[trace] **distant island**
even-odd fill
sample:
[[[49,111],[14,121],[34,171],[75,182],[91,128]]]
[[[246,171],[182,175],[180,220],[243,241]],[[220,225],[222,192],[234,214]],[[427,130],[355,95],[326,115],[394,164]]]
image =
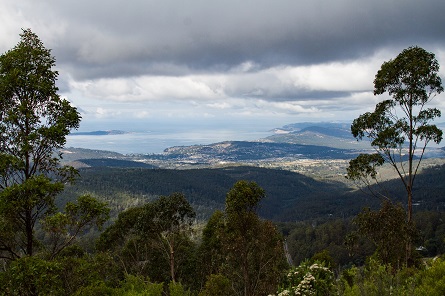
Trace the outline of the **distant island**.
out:
[[[89,135],[93,136],[110,135],[115,135],[126,134],[129,132],[118,130],[110,130],[106,131],[98,130],[100,131],[82,132],[74,132],[70,134],[74,136],[79,135]]]

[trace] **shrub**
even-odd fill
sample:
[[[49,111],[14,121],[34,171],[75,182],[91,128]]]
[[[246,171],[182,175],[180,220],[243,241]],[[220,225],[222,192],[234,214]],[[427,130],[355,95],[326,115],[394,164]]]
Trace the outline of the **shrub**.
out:
[[[417,277],[419,280],[419,284],[415,291],[415,295],[428,295],[433,296],[437,295],[438,296],[445,295],[445,260],[441,259],[436,259],[431,262],[431,265],[428,265],[427,268],[418,274]]]
[[[205,287],[203,291],[198,295],[200,296],[231,296],[233,293],[233,289],[232,291],[230,280],[224,276],[220,274],[214,274],[210,275],[205,285]]]
[[[61,270],[60,264],[51,261],[47,261],[34,256],[26,256],[12,262],[7,271],[0,273],[0,278],[1,290],[0,295],[63,295],[62,283],[60,278],[58,275]]]
[[[334,273],[322,263],[318,262],[310,263],[309,261],[305,261],[297,267],[291,269],[288,273],[283,283],[278,291],[278,296],[293,295],[331,295],[334,289]]]

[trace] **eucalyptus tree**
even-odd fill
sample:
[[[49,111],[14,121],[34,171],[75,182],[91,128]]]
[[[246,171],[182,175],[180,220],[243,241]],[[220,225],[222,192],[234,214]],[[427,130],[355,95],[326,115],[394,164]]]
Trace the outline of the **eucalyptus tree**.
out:
[[[435,119],[441,116],[441,112],[436,108],[427,108],[428,105],[435,96],[443,91],[441,80],[438,74],[439,66],[434,54],[426,51],[419,47],[411,47],[404,50],[394,59],[383,63],[374,80],[374,95],[381,95],[387,92],[390,97],[377,104],[374,111],[363,114],[353,121],[350,131],[357,140],[368,138],[376,152],[372,154],[362,154],[350,161],[347,173],[348,179],[362,181],[370,186],[372,180],[376,181],[378,173],[377,169],[386,162],[393,167],[403,184],[407,194],[407,223],[412,221],[413,190],[414,182],[427,146],[432,142],[440,143],[442,139],[442,131],[432,123]]]
[[[256,212],[261,202],[265,197],[265,191],[254,182],[242,180],[235,183],[226,196],[225,211],[225,222],[223,227],[219,226],[217,232],[221,240],[220,246],[225,262],[221,268],[221,273],[231,280],[234,294],[247,296],[258,295],[267,295],[274,292],[283,272],[287,267],[284,253],[283,240],[281,235],[270,221],[260,219]]]
[[[55,198],[63,189],[65,183],[73,180],[78,173],[72,167],[60,165],[61,155],[59,151],[66,144],[66,137],[72,129],[78,129],[81,117],[76,108],[71,105],[69,101],[60,97],[56,84],[58,72],[53,69],[56,60],[35,33],[26,28],[20,35],[21,39],[15,47],[0,56],[0,257],[14,259],[26,255],[34,255],[36,244],[35,227],[42,219],[56,212]]]
[[[195,222],[196,214],[193,208],[182,193],[174,193],[168,196],[161,196],[155,201],[144,206],[144,209],[135,225],[142,237],[151,239],[152,246],[162,251],[165,257],[168,258],[170,273],[170,278],[172,282],[176,282],[178,269],[179,259],[181,254],[178,254],[181,246],[189,242],[189,239],[193,231],[192,226]]]
[[[152,280],[176,282],[181,276],[186,277],[191,275],[184,274],[188,250],[193,244],[191,237],[193,231],[192,227],[195,221],[196,214],[192,207],[182,193],[173,193],[168,196],[161,196],[157,199],[138,207],[131,208],[119,214],[118,219],[102,233],[97,243],[97,249],[104,251],[111,250],[118,257],[125,270],[139,274],[148,275]]]

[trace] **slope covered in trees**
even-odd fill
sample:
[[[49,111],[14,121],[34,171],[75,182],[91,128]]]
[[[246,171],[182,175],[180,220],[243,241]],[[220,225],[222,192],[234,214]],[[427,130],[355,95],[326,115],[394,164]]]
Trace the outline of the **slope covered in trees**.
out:
[[[223,208],[226,193],[237,180],[244,179],[257,182],[266,192],[266,197],[262,201],[258,213],[264,218],[280,221],[300,221],[310,219],[344,218],[356,215],[364,206],[377,207],[380,201],[376,198],[359,190],[352,190],[342,183],[321,182],[300,174],[282,170],[276,170],[252,167],[234,167],[214,169],[179,170],[98,167],[80,169],[80,178],[75,185],[68,186],[62,196],[65,202],[81,193],[88,193],[108,202],[110,207],[117,212],[129,206],[149,200],[159,195],[167,195],[173,192],[181,192],[185,194],[197,212],[198,218],[205,219],[209,217],[214,210]],[[442,210],[445,205],[445,198],[443,194],[445,185],[442,181],[445,177],[445,166],[437,166],[423,171],[418,177],[418,185],[415,192],[415,211],[426,210]],[[397,180],[385,182],[376,186],[375,190],[384,190],[398,201],[404,202],[404,192]]]

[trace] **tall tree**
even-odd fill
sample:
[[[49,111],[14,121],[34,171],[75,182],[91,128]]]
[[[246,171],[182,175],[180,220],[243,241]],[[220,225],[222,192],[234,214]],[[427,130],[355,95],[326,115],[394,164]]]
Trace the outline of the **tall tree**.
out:
[[[430,122],[441,116],[441,112],[435,108],[426,108],[432,98],[443,91],[441,80],[438,74],[439,66],[434,54],[430,53],[419,47],[411,47],[404,50],[393,60],[383,63],[374,80],[374,94],[379,95],[387,93],[392,97],[377,104],[374,111],[363,114],[353,121],[351,131],[356,140],[361,140],[365,137],[370,139],[372,145],[375,150],[375,154],[362,154],[350,161],[347,171],[348,179],[364,181],[369,186],[371,180],[377,180],[377,168],[387,161],[394,168],[406,189],[407,197],[407,221],[412,222],[413,189],[415,178],[417,173],[427,145],[432,142],[439,143],[442,139],[442,131],[435,125]],[[415,156],[419,156],[416,164]]]
[[[77,172],[71,167],[60,165],[61,154],[57,151],[65,145],[67,136],[72,129],[79,128],[80,116],[76,108],[57,94],[58,90],[56,83],[58,72],[52,69],[55,65],[55,58],[51,55],[51,51],[45,47],[36,34],[28,29],[22,31],[20,42],[13,48],[0,56],[0,248],[1,252],[0,256],[11,259],[34,254],[36,238],[34,232],[36,224],[42,219],[55,211],[55,196],[63,190],[64,183],[73,180]]]
[[[141,215],[136,226],[142,235],[145,234],[154,235],[153,245],[162,250],[169,262],[171,282],[176,282],[176,273],[177,275],[176,265],[178,260],[176,253],[182,244],[188,241],[192,231],[192,226],[195,221],[196,214],[190,204],[182,193],[174,193],[168,196],[161,196],[155,201],[146,205],[144,210]]]
[[[252,296],[255,295],[266,295],[274,292],[279,281],[282,271],[286,269],[286,264],[282,237],[273,224],[269,221],[264,221],[259,218],[256,212],[260,202],[265,196],[265,191],[254,182],[242,181],[238,181],[227,194],[225,211],[226,219],[225,226],[220,234],[223,252],[226,262],[222,268],[223,275],[232,280],[232,285],[236,295]]]
[[[221,274],[221,267],[225,262],[225,253],[223,250],[221,235],[224,231],[225,223],[225,214],[221,211],[217,210],[212,215],[203,229],[201,243],[199,247],[199,273],[201,277],[200,279],[204,284],[208,277],[213,274]]]

